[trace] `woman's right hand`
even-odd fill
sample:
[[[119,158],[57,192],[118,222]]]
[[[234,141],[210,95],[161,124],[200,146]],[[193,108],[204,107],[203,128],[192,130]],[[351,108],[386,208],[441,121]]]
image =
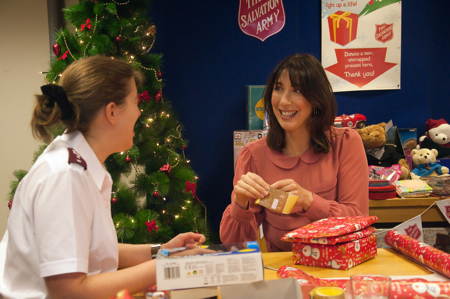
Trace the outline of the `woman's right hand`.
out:
[[[247,172],[246,174],[242,175],[234,187],[234,196],[233,200],[242,208],[247,209],[250,205],[254,205],[254,201],[259,198],[262,198],[268,195],[270,186],[263,178],[256,174],[251,172]]]

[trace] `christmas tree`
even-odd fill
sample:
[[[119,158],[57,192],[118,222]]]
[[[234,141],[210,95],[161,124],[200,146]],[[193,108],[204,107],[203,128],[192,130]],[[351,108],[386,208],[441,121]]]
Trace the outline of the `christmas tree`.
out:
[[[65,20],[72,25],[73,29],[62,29],[58,31],[53,49],[55,56],[46,75],[46,80],[51,83],[56,83],[66,67],[74,61],[85,56],[98,55],[105,55],[115,59],[123,59],[144,73],[146,79],[139,93],[141,116],[136,125],[134,145],[129,151],[110,156],[105,163],[113,179],[112,211],[119,242],[132,243],[150,243],[165,242],[180,232],[195,231],[207,234],[206,215],[206,208],[196,196],[197,177],[184,153],[187,143],[182,136],[182,126],[174,116],[170,103],[164,97],[162,92],[163,84],[161,65],[162,56],[151,52],[156,38],[156,26],[149,21],[149,0],[93,1],[82,0],[80,3],[64,9]],[[27,172],[21,170],[14,172],[17,180],[12,182],[9,206],[18,183]],[[63,130],[55,128],[54,135],[60,134]],[[36,154],[36,158],[45,147],[45,145]]]

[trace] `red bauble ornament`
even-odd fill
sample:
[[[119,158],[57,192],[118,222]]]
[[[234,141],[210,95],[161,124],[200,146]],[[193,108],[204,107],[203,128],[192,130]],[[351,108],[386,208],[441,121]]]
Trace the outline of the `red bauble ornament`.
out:
[[[122,41],[122,37],[123,36],[119,35],[115,37],[115,39],[117,42],[121,42]]]
[[[156,74],[159,80],[160,79],[162,78],[162,72],[161,71],[157,71]]]
[[[154,191],[152,195],[154,196],[152,197],[159,197],[160,195],[161,194],[157,191]]]
[[[114,203],[116,203],[118,200],[118,198],[114,196],[114,197],[111,198],[111,202]]]
[[[8,208],[11,209],[12,207],[13,202],[14,201],[10,200],[8,202]]]
[[[131,158],[127,153],[127,157],[126,155],[125,160],[127,162],[131,162],[132,159]]]
[[[59,56],[61,52],[61,48],[59,44],[55,43],[55,45],[54,43],[52,47],[53,49],[53,53],[56,55],[54,56]]]
[[[171,168],[170,164],[164,164],[160,169],[160,171],[165,172],[170,172]]]
[[[155,101],[158,102],[160,101],[162,97],[162,93],[161,91],[157,91],[154,96]]]

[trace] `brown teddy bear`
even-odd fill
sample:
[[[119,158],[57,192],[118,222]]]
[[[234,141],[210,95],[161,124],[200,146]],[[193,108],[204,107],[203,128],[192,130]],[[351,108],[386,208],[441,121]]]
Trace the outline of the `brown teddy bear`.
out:
[[[395,164],[400,164],[401,168],[401,175],[400,179],[405,179],[409,178],[410,171],[407,162],[403,159],[402,154],[398,152],[396,144],[386,144],[386,134],[385,129],[386,123],[382,123],[370,125],[356,130],[361,137],[366,151],[367,160],[369,165],[373,165],[385,167],[389,167]]]

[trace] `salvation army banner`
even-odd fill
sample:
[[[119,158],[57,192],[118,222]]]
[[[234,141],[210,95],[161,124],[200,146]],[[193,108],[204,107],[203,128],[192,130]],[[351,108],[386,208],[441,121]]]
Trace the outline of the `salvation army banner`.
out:
[[[239,0],[238,23],[242,32],[250,36],[252,36],[262,41],[282,30],[285,24],[285,13],[283,4],[283,0]]]
[[[442,200],[440,200],[435,202],[442,213],[448,222],[450,223],[450,198]]]
[[[400,89],[401,43],[401,0],[322,0],[321,24],[322,28],[322,63],[334,92],[343,91],[375,90],[386,89]]]
[[[423,235],[422,220],[420,215],[417,216],[406,221],[393,228],[396,231],[404,235],[407,235],[414,239],[415,239],[421,242],[424,242]]]

